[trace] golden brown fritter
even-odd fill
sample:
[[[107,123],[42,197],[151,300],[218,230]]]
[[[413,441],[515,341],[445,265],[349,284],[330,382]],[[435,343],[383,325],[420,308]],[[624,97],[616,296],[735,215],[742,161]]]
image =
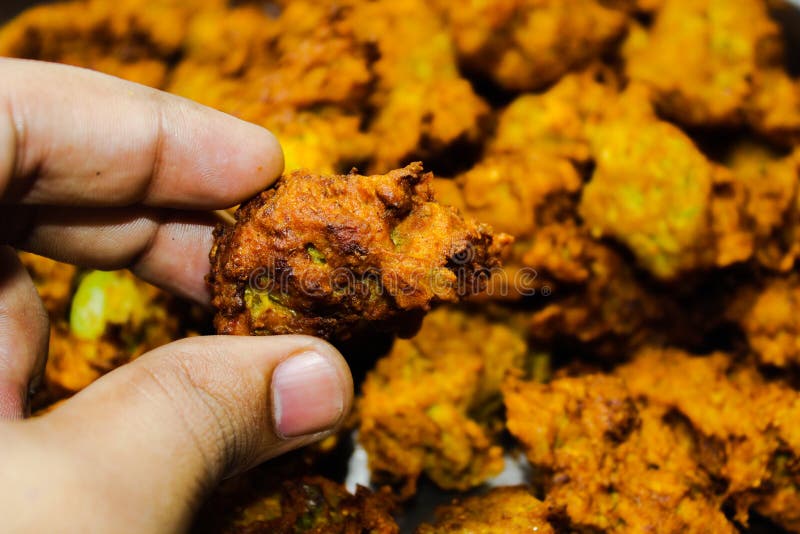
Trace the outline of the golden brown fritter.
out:
[[[380,0],[357,2],[351,20],[360,40],[374,49],[377,58],[373,66],[376,80],[375,89],[369,100],[369,106],[376,111],[368,126],[371,136],[377,140],[371,168],[372,172],[385,172],[400,165],[407,164],[411,158],[427,159],[456,142],[476,142],[482,133],[479,122],[489,113],[489,106],[475,94],[470,83],[459,74],[454,46],[447,31],[428,2],[424,0]]]
[[[593,65],[583,71],[567,75],[546,92],[539,94],[525,94],[514,99],[500,114],[496,134],[490,141],[489,150],[493,153],[523,153],[532,152],[550,155],[579,163],[587,163],[591,157],[587,128],[601,119],[609,106],[609,101],[618,99],[617,82],[607,68]]]
[[[781,68],[760,69],[755,75],[753,81],[753,90],[746,108],[747,121],[758,133],[776,144],[790,147],[800,144],[800,81],[792,78]]]
[[[800,210],[798,192],[798,183],[800,179],[800,159],[796,153],[787,155],[777,153],[768,147],[752,142],[739,142],[731,148],[726,163],[732,176],[732,186],[736,192],[736,204],[742,219],[741,225],[752,241],[757,262],[768,269],[783,272],[791,270],[800,252]]]
[[[667,317],[674,308],[674,304],[654,295],[634,276],[634,272],[618,253],[590,238],[585,230],[572,224],[554,225],[543,228],[537,235],[533,245],[524,255],[522,262],[556,284],[553,294],[544,306],[530,315],[530,333],[537,341],[549,344],[564,339],[572,339],[591,346],[593,352],[604,357],[618,359],[652,336],[652,326]]]
[[[358,406],[360,419],[359,440],[368,453],[371,472],[376,480],[400,485],[400,495],[406,498],[414,494],[417,480],[423,473],[441,488],[465,490],[478,485],[503,470],[502,449],[496,445],[486,424],[498,405],[500,385],[507,375],[519,373],[525,364],[526,345],[524,339],[508,326],[481,316],[444,308],[433,312],[426,318],[418,335],[411,340],[397,340],[389,355],[380,360],[363,385],[363,394]]]
[[[163,0],[124,0],[112,2],[101,0],[81,0],[32,8],[4,27],[0,33],[0,56],[6,56],[59,62],[89,68],[158,88],[163,87],[167,76],[168,64],[180,51],[185,35],[185,28],[193,13],[200,7],[222,2]]]
[[[517,0],[452,2],[444,0],[437,0],[435,4],[447,21],[460,57],[467,69],[486,75],[503,87],[515,90],[529,90],[541,88],[557,80],[563,75],[601,55],[618,38],[625,32],[626,16],[621,12],[610,9],[595,0]]]
[[[726,312],[729,317],[740,325],[748,340],[750,347],[762,363],[782,367],[800,364],[800,316],[796,312],[800,307],[800,286],[795,275],[787,278],[774,278],[767,281],[762,287],[750,286],[743,288]]]
[[[211,252],[212,271],[209,280],[214,289],[215,325],[219,333],[236,335],[302,333],[329,338],[346,338],[360,325],[368,324],[385,329],[413,329],[433,303],[454,302],[483,290],[487,272],[498,265],[498,255],[511,238],[503,234],[493,235],[488,226],[463,219],[455,209],[436,203],[431,186],[432,175],[423,173],[420,163],[382,175],[361,176],[353,172],[344,176],[321,176],[299,171],[284,176],[277,184],[240,207],[235,227],[219,226],[215,233],[215,244]]]
[[[618,369],[617,374],[624,379],[631,393],[655,406],[678,413],[693,426],[699,445],[699,460],[703,470],[723,483],[724,495],[734,505],[737,520],[746,524],[750,507],[782,525],[795,530],[800,524],[800,495],[795,488],[799,476],[800,436],[795,423],[800,414],[800,397],[796,391],[780,383],[769,383],[752,367],[737,365],[727,354],[717,353],[703,357],[695,357],[674,349],[647,348],[642,350],[631,363]]]
[[[360,110],[374,76],[369,67],[369,48],[357,40],[350,23],[341,19],[351,9],[344,4],[295,2],[287,5],[278,18],[271,17],[258,6],[242,6],[230,9],[209,10],[196,17],[188,29],[185,56],[175,69],[168,90],[271,129],[278,137],[284,148],[287,169],[312,168],[321,172],[334,173],[341,165],[365,160],[374,148],[369,140],[360,130],[363,118]]]
[[[492,534],[514,534],[533,533],[550,534],[556,532],[548,521],[548,507],[533,496],[528,488],[519,486],[495,488],[485,495],[469,497],[462,500],[455,500],[452,504],[438,508],[436,512],[436,521],[432,524],[422,524],[416,534],[467,534],[471,533]]]
[[[341,485],[319,476],[309,476],[285,481],[270,494],[250,504],[239,512],[230,527],[221,531],[227,534],[276,534],[301,532],[311,534],[397,534],[399,529],[391,514],[394,507],[391,497],[385,492],[373,492],[359,485],[354,496]]]
[[[531,151],[526,152],[494,154],[490,155],[454,180],[460,191],[461,200],[457,205],[467,214],[491,225],[493,229],[510,234],[519,239],[530,238],[541,224],[542,214],[558,196],[567,196],[577,193],[583,185],[580,176],[570,161]]]
[[[586,130],[588,126],[601,118],[604,98],[615,94],[614,84],[602,81],[604,74],[600,69],[592,68],[580,73],[568,75],[550,90],[541,95],[524,95],[514,100],[499,116],[497,132],[480,161],[453,180],[437,180],[435,187],[445,201],[458,207],[465,213],[490,224],[496,230],[511,234],[516,242],[503,259],[504,269],[495,272],[487,291],[478,297],[483,300],[518,300],[523,297],[554,289],[558,284],[553,278],[552,270],[563,270],[556,279],[572,278],[575,270],[585,272],[588,266],[579,263],[584,258],[567,256],[572,252],[557,235],[576,218],[576,205],[583,183],[580,169],[589,162],[589,147]],[[565,249],[551,250],[552,256],[544,259],[543,250],[554,245],[565,245]],[[544,262],[524,260],[529,251]]]
[[[772,65],[779,59],[781,46],[779,28],[769,17],[764,0],[741,0],[737,2],[726,0],[665,0],[663,7],[658,13],[647,41],[632,48],[627,58],[626,72],[631,79],[643,82],[654,90],[653,95],[660,111],[672,118],[690,126],[737,125],[744,122],[746,108],[754,90],[753,82],[760,68]]]
[[[54,261],[48,258],[25,252],[19,252],[19,258],[28,271],[52,321],[64,317],[71,297],[77,271],[75,266]]]
[[[459,76],[451,40],[436,16],[422,0],[399,2],[387,1],[329,0],[287,2],[274,18],[255,5],[207,12],[194,20],[187,39],[187,54],[175,71],[169,90],[272,129],[285,147],[288,169],[309,168],[332,174],[344,165],[370,160],[373,172],[384,172],[408,162],[412,157],[428,157],[459,141],[476,142],[481,132],[479,122],[488,112],[488,107],[474,92],[468,81]]]
[[[737,224],[730,228],[724,224],[726,212],[715,212],[715,182],[718,178],[718,170],[694,144],[686,134],[672,124],[657,119],[647,103],[647,91],[637,86],[630,88],[615,105],[620,105],[602,121],[590,128],[591,149],[595,159],[596,169],[583,191],[580,212],[593,236],[609,236],[625,244],[634,254],[639,264],[657,278],[665,280],[674,279],[680,272],[711,266],[722,266],[747,259],[753,251],[747,239],[738,247],[728,242],[726,230],[740,234]]]
[[[613,532],[736,532],[723,515],[709,479],[697,466],[692,434],[680,420],[672,421],[664,410],[639,404],[619,378],[598,374],[574,378],[560,378],[547,385],[510,380],[504,390],[509,429],[523,444],[530,462],[545,473],[546,503],[563,514],[574,529],[593,528]]]

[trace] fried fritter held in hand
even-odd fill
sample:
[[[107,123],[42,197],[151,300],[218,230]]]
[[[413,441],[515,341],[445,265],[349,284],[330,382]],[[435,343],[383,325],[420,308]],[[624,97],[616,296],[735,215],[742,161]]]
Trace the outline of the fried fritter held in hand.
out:
[[[422,316],[436,302],[454,302],[483,290],[489,270],[499,265],[499,255],[512,238],[504,234],[494,235],[488,226],[464,219],[456,209],[436,203],[431,186],[432,174],[423,172],[420,162],[384,175],[361,176],[353,172],[343,176],[322,176],[299,170],[284,176],[274,188],[265,191],[240,207],[235,227],[217,227],[211,255],[212,270],[209,280],[213,287],[217,331],[222,334],[257,335],[300,333],[329,338],[347,338],[354,329],[366,325],[410,335],[417,327]]]

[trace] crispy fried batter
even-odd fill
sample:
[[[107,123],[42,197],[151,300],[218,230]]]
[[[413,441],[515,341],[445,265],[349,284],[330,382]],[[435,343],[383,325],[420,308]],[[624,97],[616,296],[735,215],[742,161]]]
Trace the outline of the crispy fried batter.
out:
[[[800,309],[800,285],[795,275],[788,278],[775,278],[766,282],[763,287],[749,286],[742,288],[734,302],[726,312],[729,317],[739,323],[747,338],[751,348],[762,363],[783,367],[794,364],[800,364],[800,318],[795,310]]]
[[[369,2],[356,2],[352,22],[361,40],[373,46],[378,57],[373,66],[376,78],[376,86],[369,103],[375,111],[375,117],[370,121],[369,130],[372,136],[380,141],[376,146],[371,171],[384,172],[406,163],[412,158],[428,158],[458,141],[476,142],[481,134],[480,121],[488,114],[489,108],[474,92],[470,83],[459,75],[453,44],[447,32],[428,2],[421,0],[380,0]]]
[[[727,0],[665,0],[663,7],[658,13],[645,46],[639,45],[630,49],[626,70],[629,77],[645,83],[654,90],[654,98],[660,111],[672,118],[690,126],[733,125],[741,124],[745,118],[745,109],[754,90],[753,82],[759,69],[775,63],[781,48],[779,27],[769,18],[765,2],[761,0],[742,0],[733,3]]]
[[[551,202],[560,195],[567,196],[578,192],[582,185],[579,174],[569,161],[530,151],[525,153],[513,153],[490,155],[470,170],[456,178],[456,183],[460,191],[461,200],[456,204],[467,214],[491,225],[493,229],[508,233],[519,239],[530,238],[541,224],[542,215],[538,212],[548,209]]]
[[[588,227],[595,237],[610,236],[622,242],[631,249],[640,264],[658,278],[671,279],[682,271],[689,270],[709,262],[711,236],[709,207],[712,190],[712,165],[683,132],[674,126],[655,118],[639,88],[631,88],[620,103],[620,112],[590,129],[590,139],[597,166],[591,180],[584,189],[580,209]],[[635,131],[636,143],[630,143]]]
[[[584,230],[571,224],[546,226],[537,236],[534,244],[523,257],[523,263],[564,286],[569,284],[578,290],[561,297],[558,290],[551,301],[530,316],[531,335],[538,340],[547,344],[563,338],[575,339],[590,346],[596,354],[617,359],[646,340],[652,332],[649,328],[667,315],[674,305],[651,294],[635,276],[629,265],[613,250],[591,239]]]
[[[256,6],[243,6],[227,10],[210,10],[195,18],[188,31],[186,56],[177,67],[172,77],[169,90],[270,129],[278,136],[284,148],[287,169],[309,168],[328,173],[336,172],[343,164],[363,161],[374,148],[369,139],[360,132],[362,116],[358,109],[366,97],[374,76],[369,67],[368,46],[357,41],[351,26],[340,20],[347,7],[305,2],[293,2],[286,6],[278,18],[272,18]]]
[[[452,504],[438,508],[436,512],[436,520],[434,524],[422,524],[416,534],[467,534],[471,533],[492,534],[515,534],[532,533],[550,534],[556,532],[548,521],[548,507],[533,496],[527,487],[501,487],[490,491],[486,495],[470,497],[462,500],[455,500]]]
[[[477,420],[477,409],[486,417],[492,413],[487,407],[496,406],[501,382],[509,374],[519,373],[525,363],[526,345],[523,338],[509,327],[482,317],[455,310],[438,309],[427,317],[418,335],[412,340],[397,340],[389,356],[380,360],[363,385],[363,396],[359,403],[360,426],[359,439],[369,455],[370,468],[375,479],[401,484],[400,495],[406,497],[413,495],[417,480],[423,472],[441,488],[464,490],[478,485],[501,471],[503,464],[501,448],[494,443],[484,421]]]
[[[735,506],[737,519],[746,525],[748,517],[748,508],[752,507],[788,528],[795,529],[800,525],[800,495],[796,490],[800,441],[796,420],[800,413],[800,397],[797,392],[779,383],[767,383],[753,367],[739,366],[727,355],[719,353],[704,357],[693,357],[676,349],[643,349],[631,363],[620,368],[617,374],[623,378],[633,394],[665,409],[679,412],[693,427],[698,438],[699,460],[703,470],[724,483],[724,494]]]
[[[435,4],[448,22],[460,56],[467,68],[491,77],[497,83],[509,89],[520,90],[538,89],[557,80],[563,75],[601,55],[625,31],[626,19],[624,14],[606,7],[594,0],[517,0],[452,2],[444,0],[436,0]]]
[[[602,375],[589,375],[578,378],[561,378],[548,385],[511,380],[504,390],[509,429],[522,443],[532,464],[547,473],[545,502],[557,510],[562,509],[573,529],[594,528],[609,532],[736,532],[720,511],[709,480],[697,466],[691,432],[679,421],[671,421],[663,410],[638,404],[620,379]]]
[[[418,325],[419,318],[436,302],[453,302],[481,291],[485,285],[485,271],[497,265],[500,251],[511,239],[504,234],[493,236],[488,226],[464,220],[455,209],[436,204],[430,184],[433,175],[423,173],[421,164],[417,163],[385,175],[361,176],[354,173],[344,176],[322,176],[300,171],[286,175],[275,186],[243,205],[237,213],[237,223],[234,228],[219,226],[211,253],[212,271],[209,279],[214,289],[215,325],[220,334],[257,334],[304,333],[329,338],[347,338],[358,325],[371,324],[380,328],[401,329]]]
[[[174,0],[124,0],[112,2],[101,0],[81,0],[59,4],[37,7],[27,11],[0,31],[0,56],[7,56],[58,62],[89,68],[161,89],[165,84],[169,61],[180,51],[185,35],[185,28],[193,13],[200,7],[213,3],[195,0],[187,2]]]
[[[790,147],[800,144],[800,81],[792,78],[783,70],[779,68],[759,69],[753,80],[753,91],[747,104],[746,113],[748,123],[759,133],[777,144]]]
[[[490,143],[491,153],[526,153],[532,151],[570,160],[576,163],[587,163],[591,155],[586,127],[602,119],[611,100],[618,98],[617,83],[606,69],[599,66],[593,66],[583,71],[567,75],[546,92],[539,94],[525,94],[515,99],[500,115],[496,134]]]
[[[800,174],[800,158],[795,154],[784,156],[776,153],[768,147],[750,142],[742,142],[732,146],[727,163],[732,174],[733,187],[738,189],[736,203],[742,219],[741,225],[750,237],[755,247],[755,257],[759,264],[772,270],[783,272],[791,270],[800,252],[800,211],[798,191],[798,178]]]

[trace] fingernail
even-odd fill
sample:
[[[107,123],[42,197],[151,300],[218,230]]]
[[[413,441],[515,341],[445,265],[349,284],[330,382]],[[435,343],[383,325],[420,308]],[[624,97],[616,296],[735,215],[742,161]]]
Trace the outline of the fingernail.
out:
[[[273,373],[272,380],[272,401],[275,429],[278,435],[285,438],[301,436],[327,430],[338,422],[341,417],[344,406],[343,385],[338,372],[329,359],[313,352],[306,352],[290,358],[280,363]]]

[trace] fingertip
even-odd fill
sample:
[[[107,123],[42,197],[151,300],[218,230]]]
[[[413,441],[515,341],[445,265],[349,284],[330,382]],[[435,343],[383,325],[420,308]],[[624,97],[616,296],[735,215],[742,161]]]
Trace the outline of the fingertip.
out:
[[[226,142],[228,154],[221,154],[221,162],[218,168],[227,170],[220,177],[226,182],[218,188],[219,194],[231,193],[223,203],[228,207],[241,203],[272,185],[282,173],[284,169],[284,157],[282,148],[276,136],[268,130],[262,127],[225,114],[219,113],[232,125],[228,129],[230,135]]]
[[[146,204],[176,208],[207,209],[227,208],[245,201],[271,185],[283,173],[284,159],[282,148],[276,136],[263,127],[181,98],[184,104],[183,110],[172,101],[161,118],[160,153],[153,159],[164,164],[157,164]],[[168,95],[162,101],[169,101],[179,98]]]
[[[308,348],[291,356],[278,364],[271,376],[272,417],[276,435],[283,439],[288,439],[336,430],[349,412],[352,404],[353,390],[352,376],[344,359],[336,349],[323,341],[310,338],[305,339],[310,342]]]

